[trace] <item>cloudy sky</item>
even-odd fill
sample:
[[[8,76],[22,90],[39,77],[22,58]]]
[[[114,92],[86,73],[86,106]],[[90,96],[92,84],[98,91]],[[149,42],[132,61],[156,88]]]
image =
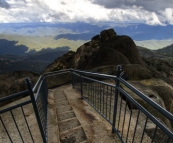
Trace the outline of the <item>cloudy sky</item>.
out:
[[[15,23],[22,22],[83,22],[98,23],[105,22],[126,23],[146,23],[150,25],[162,25],[169,24],[173,25],[173,0],[0,0],[0,23],[4,23],[15,22]]]

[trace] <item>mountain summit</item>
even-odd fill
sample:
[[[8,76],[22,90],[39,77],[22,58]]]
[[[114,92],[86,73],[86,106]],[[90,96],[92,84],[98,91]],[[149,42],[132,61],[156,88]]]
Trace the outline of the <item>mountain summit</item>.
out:
[[[55,60],[52,64],[47,67],[45,71],[48,72],[63,69],[69,68],[73,68],[87,70],[91,70],[91,69],[103,66],[122,64],[137,64],[143,66],[145,65],[140,56],[137,48],[133,40],[128,36],[121,36],[117,35],[114,29],[107,29],[109,30],[104,30],[100,32],[100,34],[95,36],[88,42],[78,48],[76,52],[69,51],[69,52],[62,57],[59,58]]]

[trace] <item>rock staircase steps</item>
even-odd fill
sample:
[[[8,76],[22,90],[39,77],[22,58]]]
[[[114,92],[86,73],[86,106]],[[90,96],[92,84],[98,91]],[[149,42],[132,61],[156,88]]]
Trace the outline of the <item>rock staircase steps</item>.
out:
[[[70,129],[61,133],[60,131],[60,139],[61,143],[79,143],[85,141],[87,139],[84,131],[82,127],[80,126],[77,127],[72,129]]]
[[[63,90],[64,90],[63,87],[61,88],[59,88],[53,91],[55,100],[56,111],[58,123],[59,133],[60,142],[63,143],[88,143],[87,140],[87,138],[84,131],[73,110],[69,103],[67,98]]]
[[[75,115],[73,111],[67,111],[67,112],[59,114],[56,115],[58,115],[57,118],[59,122],[66,119],[74,118],[75,116]]]
[[[65,106],[63,106],[56,108],[57,112],[57,115],[60,114],[67,112],[72,111],[72,107],[69,105]]]
[[[60,122],[58,122],[59,130],[61,132],[74,128],[78,126],[80,126],[80,124],[76,117],[75,118],[71,118],[66,120],[64,120]]]

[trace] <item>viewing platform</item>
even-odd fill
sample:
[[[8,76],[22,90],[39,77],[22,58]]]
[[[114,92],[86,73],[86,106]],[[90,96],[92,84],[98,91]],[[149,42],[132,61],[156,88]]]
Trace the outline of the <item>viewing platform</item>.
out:
[[[169,112],[160,106],[127,82],[121,77],[120,66],[117,69],[117,76],[81,71],[72,69],[50,73],[41,76],[33,88],[29,79],[26,79],[26,83],[28,90],[17,93],[4,98],[0,99],[0,103],[7,102],[9,103],[0,107],[0,141],[5,143],[12,142],[61,143],[118,143],[122,142],[131,143],[146,143],[159,142],[172,143],[173,139],[173,135],[171,125],[173,121],[173,115]],[[164,116],[166,122],[164,123],[153,115],[129,95],[120,85],[120,83],[124,85],[142,99],[146,101],[148,105],[153,107]],[[56,87],[50,88],[50,85]]]

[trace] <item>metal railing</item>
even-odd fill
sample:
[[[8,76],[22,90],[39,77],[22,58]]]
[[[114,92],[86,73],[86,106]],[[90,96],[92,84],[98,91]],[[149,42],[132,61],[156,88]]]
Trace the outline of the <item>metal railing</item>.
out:
[[[0,104],[3,103],[7,103],[7,100],[9,104],[5,105],[0,108],[0,130],[2,131],[0,137],[0,142],[6,143],[7,142],[40,142],[47,143],[48,141],[48,88],[52,88],[60,86],[67,83],[71,82],[71,71],[69,70],[62,70],[60,71],[51,73],[47,73],[40,76],[34,87],[32,89],[32,84],[29,78],[25,80],[28,90],[15,94],[0,99]],[[31,112],[29,116],[27,112]],[[14,101],[10,103],[9,100],[10,100]],[[33,116],[31,121],[30,116]],[[48,82],[49,86],[47,84]],[[12,105],[15,104],[17,105]],[[29,111],[27,110],[30,109]]]
[[[112,125],[112,132],[117,134],[122,143],[127,142],[133,143],[136,142],[136,143],[141,142],[152,142],[169,143],[173,143],[173,134],[172,130],[171,123],[173,123],[173,115],[151,99],[124,80],[121,76],[121,66],[117,66],[117,76],[114,76],[75,70],[72,71],[72,80],[73,78],[72,86],[78,90],[81,94],[81,98],[87,102],[99,113]],[[133,98],[132,98],[130,94],[122,88],[121,83],[134,93],[145,102],[146,102],[147,106],[150,106],[151,112],[146,109]],[[160,114],[162,115],[164,120],[167,124],[162,122]],[[157,113],[158,111],[159,116],[155,117],[153,114]]]
[[[47,102],[48,94],[48,89],[60,86],[64,84],[72,82],[72,86],[76,89],[81,93],[81,98],[87,102],[109,122],[112,126],[112,132],[117,134],[121,142],[164,142],[170,143],[173,142],[173,134],[171,125],[173,122],[173,115],[166,110],[162,107],[153,101],[130,84],[121,77],[121,68],[119,65],[117,68],[117,76],[89,72],[71,69],[48,73],[41,75],[33,88],[29,79],[27,77],[26,82],[28,90],[0,99],[0,103],[2,103],[12,99],[17,99],[16,105],[8,104],[0,108],[0,130],[3,131],[0,137],[0,141],[5,142],[42,142],[46,143],[48,140],[48,100]],[[147,106],[151,106],[157,114],[158,111],[161,118],[160,114],[164,116],[165,124],[157,117],[152,114],[154,113],[149,111],[136,101],[127,91],[122,88],[122,84],[130,90],[147,103]],[[31,120],[27,112],[28,107],[32,109],[34,114],[34,120]],[[33,122],[35,122],[36,128],[33,127]],[[32,131],[36,129],[38,131]],[[24,97],[20,99],[19,97]]]

